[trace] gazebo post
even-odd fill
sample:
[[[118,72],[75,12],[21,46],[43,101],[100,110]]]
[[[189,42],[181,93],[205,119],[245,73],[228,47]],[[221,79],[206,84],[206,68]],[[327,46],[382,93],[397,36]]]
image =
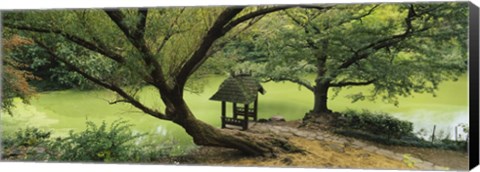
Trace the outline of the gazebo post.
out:
[[[253,113],[254,117],[253,115],[254,121],[257,121],[257,116],[258,108],[257,110],[258,106],[257,107],[258,103],[258,95],[257,95],[254,102],[254,112]]]
[[[236,119],[237,119],[237,108],[236,103],[233,103],[233,118]]]
[[[226,102],[224,101],[222,101],[221,108],[221,116],[222,114],[221,119],[221,126],[222,128],[226,128],[225,120],[226,114]]]
[[[248,128],[248,103],[247,105],[246,103],[244,108],[246,109],[244,112],[244,116],[245,114],[243,121],[243,130],[247,130]]]
[[[240,127],[244,130],[247,130],[249,126],[248,123],[250,121],[257,121],[258,115],[258,93],[265,94],[265,90],[259,82],[249,74],[241,74],[235,75],[233,74],[223,82],[220,86],[218,90],[210,99],[211,100],[222,101],[221,108],[221,128],[227,128],[227,125],[232,125]],[[227,103],[232,103],[232,108],[233,114],[229,115]],[[238,116],[243,116],[243,120],[241,117]]]

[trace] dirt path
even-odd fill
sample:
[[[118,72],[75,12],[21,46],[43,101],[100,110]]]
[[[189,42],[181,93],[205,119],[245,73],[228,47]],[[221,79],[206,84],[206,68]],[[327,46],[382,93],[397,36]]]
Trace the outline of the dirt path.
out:
[[[447,168],[435,164],[404,153],[396,152],[375,146],[359,140],[334,134],[324,131],[309,131],[290,126],[278,125],[274,125],[266,123],[253,123],[249,129],[250,132],[270,133],[289,138],[295,143],[303,147],[315,157],[315,156],[319,158],[318,160],[326,160],[322,157],[332,157],[327,161],[331,164],[337,164],[339,168],[343,166],[338,164],[346,165],[351,168],[357,167],[362,168],[367,168],[370,166],[377,168],[383,167],[387,169],[391,169],[391,167],[402,168],[402,166],[397,164],[397,162],[404,165],[408,168],[411,168],[423,170],[446,170]],[[312,141],[306,144],[304,140],[308,140],[313,141],[314,146],[312,146]],[[313,165],[320,165],[318,164],[310,164]]]
[[[167,163],[194,164],[218,166],[257,166],[280,167],[301,167],[324,168],[382,169],[399,169],[422,170],[447,170],[449,169],[437,164],[420,159],[414,154],[396,149],[392,149],[374,144],[365,142],[355,139],[333,134],[322,130],[315,131],[298,128],[298,125],[287,122],[276,125],[269,123],[254,123],[250,125],[248,132],[271,134],[277,137],[284,137],[288,139],[297,146],[303,148],[307,152],[301,153],[280,154],[275,158],[251,157],[243,155],[237,150],[212,147],[200,147],[188,155]]]
[[[212,166],[256,166],[279,167],[300,167],[323,168],[341,168],[364,169],[398,169],[421,170],[468,170],[468,156],[460,152],[396,146],[388,146],[364,141],[331,133],[323,129],[299,128],[300,121],[288,121],[290,122],[272,123],[251,123],[247,132],[270,134],[276,137],[283,137],[291,141],[293,144],[306,150],[304,153],[295,153],[279,154],[276,158],[249,157],[236,150],[214,147],[200,147],[189,153],[189,155],[161,161],[163,163],[211,165]]]
[[[290,141],[297,146],[301,146],[308,151],[304,153],[281,154],[274,158],[250,157],[243,156],[235,150],[212,148],[205,147],[199,150],[195,154],[196,159],[194,164],[205,164],[215,166],[255,166],[278,167],[296,167],[319,168],[346,168],[369,169],[419,169],[414,167],[409,167],[407,164],[397,160],[387,158],[384,156],[374,153],[366,152],[368,151],[354,149],[349,147],[345,148],[338,147],[333,143],[329,143],[316,140],[310,140],[299,137],[291,137]],[[189,164],[192,162],[187,162],[185,163]]]
[[[463,171],[468,170],[469,162],[468,153],[464,152],[455,151],[449,150],[445,150],[429,148],[404,147],[400,146],[389,146],[373,143],[370,144],[375,144],[381,148],[392,150],[392,151],[404,154],[409,154],[420,159],[427,160],[435,164],[440,164],[441,166],[445,166],[450,168],[450,170],[459,170]]]

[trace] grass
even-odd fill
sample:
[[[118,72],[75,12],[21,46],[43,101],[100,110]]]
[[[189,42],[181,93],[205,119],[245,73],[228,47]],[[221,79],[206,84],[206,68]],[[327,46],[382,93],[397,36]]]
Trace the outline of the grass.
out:
[[[139,132],[148,132],[155,138],[169,140],[176,140],[185,145],[191,145],[192,141],[182,128],[168,121],[162,121],[141,113],[130,105],[124,104],[109,105],[107,100],[112,100],[116,97],[113,93],[104,90],[90,91],[66,90],[65,91],[43,92],[31,101],[31,105],[25,105],[18,102],[13,117],[8,115],[1,115],[2,130],[6,133],[28,126],[42,127],[51,130],[58,136],[66,136],[69,130],[79,131],[85,129],[85,119],[98,123],[102,121],[111,122],[119,118],[126,120],[135,125],[132,129]],[[416,129],[433,127],[437,123],[437,128],[443,126],[452,126],[462,122],[468,122],[468,106],[467,77],[463,76],[458,82],[448,82],[442,83],[436,97],[424,94],[415,94],[411,97],[400,99],[399,107],[381,102],[361,102],[353,103],[344,96],[353,93],[368,91],[371,87],[357,87],[342,91],[336,98],[329,100],[329,107],[335,111],[367,109],[371,111],[381,111],[390,113],[400,119],[414,122]],[[259,118],[268,118],[274,115],[282,115],[288,120],[301,119],[307,111],[313,107],[313,94],[307,90],[291,83],[270,83],[263,84],[268,93],[259,97]],[[210,77],[202,94],[185,93],[185,98],[192,111],[200,119],[214,126],[220,127],[220,102],[209,100],[225,77]],[[163,110],[163,105],[159,99],[157,92],[152,87],[146,87],[140,94],[141,101],[159,110]]]

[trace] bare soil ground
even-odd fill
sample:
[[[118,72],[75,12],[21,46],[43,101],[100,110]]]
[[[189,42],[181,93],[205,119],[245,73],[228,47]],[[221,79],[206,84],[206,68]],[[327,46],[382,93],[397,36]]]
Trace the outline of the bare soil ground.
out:
[[[210,147],[201,147],[182,159],[175,160],[180,163],[219,166],[255,166],[278,167],[299,167],[322,168],[359,168],[363,169],[367,168],[372,169],[415,169],[410,167],[405,163],[395,160],[373,153],[361,150],[347,148],[343,150],[338,149],[331,144],[314,140],[309,140],[298,137],[293,137],[289,139],[297,146],[303,147],[308,152],[302,153],[295,153],[281,154],[274,158],[254,157],[245,156],[236,150]]]
[[[464,152],[455,151],[438,149],[424,148],[409,147],[397,146],[389,146],[375,143],[371,143],[379,147],[393,151],[405,154],[409,154],[419,158],[442,166],[449,167],[450,170],[467,170],[469,164],[468,153]]]
[[[435,164],[440,166],[447,167],[451,170],[468,170],[468,164],[469,160],[467,152],[438,149],[430,148],[422,148],[406,146],[402,146],[386,145],[369,141],[363,140],[365,142],[372,145],[395,152],[405,154],[409,154],[420,159],[431,162]],[[309,126],[305,126],[305,128],[316,130],[329,130],[330,128],[328,122],[324,122],[332,119],[328,114],[318,120],[316,124]],[[302,125],[301,120],[296,120],[294,121],[287,121],[286,124],[292,127],[297,127]]]
[[[220,166],[256,166],[279,167],[300,167],[323,168],[349,168],[372,169],[417,169],[404,161],[390,158],[374,152],[350,147],[338,147],[338,144],[330,143],[326,141],[308,139],[295,136],[288,138],[295,145],[307,150],[305,153],[294,153],[280,154],[274,158],[254,157],[246,156],[236,150],[230,149],[210,147],[200,147],[188,155],[161,161],[165,163],[172,163]],[[446,167],[451,170],[468,170],[468,154],[464,152],[451,151],[447,150],[409,147],[384,145],[372,142],[364,141],[367,144],[401,154],[409,154],[413,157],[433,163],[439,166]],[[279,122],[270,124],[281,126],[296,128],[303,128],[309,130],[329,130],[324,125],[302,126],[301,121],[297,121]]]

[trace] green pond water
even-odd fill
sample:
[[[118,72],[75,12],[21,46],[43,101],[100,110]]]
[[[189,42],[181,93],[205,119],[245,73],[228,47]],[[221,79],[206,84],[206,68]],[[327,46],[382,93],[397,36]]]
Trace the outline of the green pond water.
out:
[[[52,131],[57,136],[66,136],[69,130],[79,131],[84,129],[86,120],[98,123],[105,121],[109,123],[120,118],[128,121],[134,125],[133,130],[137,132],[147,132],[157,140],[173,140],[185,146],[192,145],[191,137],[187,135],[183,129],[171,122],[159,120],[144,114],[127,104],[117,104],[111,105],[107,102],[115,99],[115,94],[105,90],[89,91],[67,90],[40,93],[27,105],[17,101],[17,107],[13,111],[13,116],[2,114],[1,123],[4,134],[12,133],[12,131],[29,126],[41,127]],[[411,97],[398,99],[400,103],[397,107],[391,104],[386,104],[379,100],[375,102],[365,101],[353,103],[345,96],[352,93],[365,92],[371,89],[371,87],[358,87],[340,91],[339,95],[329,101],[329,108],[335,111],[342,111],[347,109],[379,111],[388,113],[402,120],[408,120],[414,123],[415,131],[421,128],[432,129],[434,125],[451,133],[454,126],[460,123],[468,123],[468,80],[466,74],[456,82],[452,81],[441,83],[436,98],[429,94],[415,94]],[[271,82],[263,84],[268,93],[259,97],[259,118],[268,118],[275,115],[282,115],[288,120],[301,119],[307,111],[313,107],[313,94],[307,90],[295,84],[286,82],[276,83]],[[185,99],[197,118],[217,127],[220,127],[220,102],[209,100],[225,77],[208,77],[203,93],[199,94],[185,93]],[[156,91],[150,87],[145,87],[140,94],[141,101],[162,111],[163,107]]]

